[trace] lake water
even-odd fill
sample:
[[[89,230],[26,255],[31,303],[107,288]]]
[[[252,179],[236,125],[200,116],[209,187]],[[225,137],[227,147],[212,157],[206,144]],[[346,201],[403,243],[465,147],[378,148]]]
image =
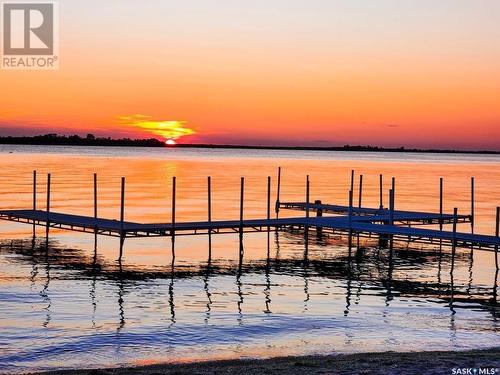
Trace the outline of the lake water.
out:
[[[246,233],[243,241],[244,257],[241,265],[238,260],[240,246],[237,234],[212,235],[210,262],[208,236],[179,236],[175,241],[176,259],[172,265],[170,238],[126,239],[122,265],[117,262],[119,239],[100,236],[95,244],[93,235],[51,230],[47,244],[44,228],[38,228],[33,239],[32,226],[2,221],[0,227],[0,372],[128,365],[208,359],[383,351],[458,350],[496,346],[500,339],[494,253],[458,248],[454,274],[450,274],[451,254],[448,248],[395,242],[392,259],[388,249],[378,248],[376,240],[363,240],[349,252],[346,237],[310,237],[307,261],[304,257],[305,242],[302,232]],[[460,213],[470,213],[470,177],[475,176],[476,194],[475,233],[494,233],[495,207],[500,204],[500,156],[435,154],[198,149],[145,149],[19,146],[0,146],[0,209],[32,208],[32,170],[38,170],[38,207],[45,207],[45,173],[52,173],[51,210],[93,216],[93,172],[98,173],[98,216],[119,219],[120,176],[126,177],[126,220],[144,222],[170,222],[171,178],[177,176],[177,220],[203,220],[207,217],[206,176],[212,176],[214,220],[239,218],[239,177],[245,176],[245,218],[265,217],[267,176],[271,176],[275,200],[277,166],[282,166],[281,201],[304,201],[306,174],[311,176],[311,199],[330,203],[347,204],[351,168],[363,176],[363,205],[378,207],[378,173],[383,173],[385,205],[392,175],[396,178],[396,209],[439,211],[439,177],[444,177],[445,211],[458,207]],[[470,224],[459,224],[458,231],[470,231]],[[298,216],[297,212],[280,211],[281,216]]]

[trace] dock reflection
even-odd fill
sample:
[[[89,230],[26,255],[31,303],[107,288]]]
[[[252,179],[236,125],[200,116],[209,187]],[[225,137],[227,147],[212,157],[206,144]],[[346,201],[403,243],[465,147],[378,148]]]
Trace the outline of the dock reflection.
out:
[[[175,324],[176,322],[175,308],[174,295],[175,270],[175,258],[173,258],[171,264],[170,279],[168,287],[168,302],[170,310],[170,317],[171,325]]]
[[[450,310],[450,331],[456,332],[455,316],[458,312],[457,302],[467,301],[466,305],[460,304],[460,309],[479,308],[487,311],[496,322],[498,315],[498,270],[495,274],[492,288],[485,288],[474,284],[472,272],[472,252],[456,252],[454,257],[449,251],[420,248],[416,250],[389,240],[386,248],[371,248],[350,240],[349,247],[332,257],[318,257],[313,247],[323,245],[313,242],[303,245],[308,247],[306,256],[298,257],[294,255],[282,257],[280,235],[275,234],[273,242],[269,233],[262,259],[244,262],[244,240],[238,243],[238,261],[236,267],[224,260],[208,258],[205,262],[177,268],[173,258],[168,270],[149,269],[118,262],[107,262],[98,256],[97,241],[91,254],[81,250],[64,247],[56,242],[43,239],[15,240],[0,242],[0,253],[9,253],[11,261],[22,263],[30,266],[29,279],[31,290],[40,282],[39,294],[46,314],[40,326],[47,327],[52,323],[52,303],[50,287],[52,273],[56,272],[60,278],[89,280],[88,298],[91,307],[90,322],[93,328],[97,327],[99,299],[95,290],[115,285],[116,291],[117,321],[115,330],[119,333],[127,324],[126,302],[129,291],[140,290],[148,280],[167,281],[166,299],[168,304],[170,326],[176,324],[177,315],[182,316],[187,301],[175,302],[176,285],[186,279],[198,280],[205,299],[200,314],[205,325],[209,326],[219,294],[214,294],[211,288],[211,279],[232,276],[234,281],[235,309],[237,325],[245,325],[245,301],[250,292],[254,296],[253,284],[245,287],[246,277],[262,277],[262,313],[272,315],[272,277],[287,277],[300,278],[302,282],[303,296],[300,300],[302,313],[312,310],[310,304],[316,296],[310,292],[311,279],[338,280],[343,286],[345,297],[343,315],[347,318],[353,306],[360,305],[365,292],[382,297],[388,309],[395,297],[424,298],[443,301]],[[442,280],[442,270],[445,266],[451,270],[455,267],[462,267],[469,271],[467,280],[457,285],[452,271],[448,283]],[[409,278],[407,273],[400,272],[400,268],[428,270],[429,278]],[[212,254],[212,242],[209,241],[209,254]],[[280,286],[278,282],[274,288],[279,292]],[[44,277],[40,278],[40,269],[44,271]],[[176,244],[172,240],[172,253]],[[231,293],[230,289],[222,293]]]

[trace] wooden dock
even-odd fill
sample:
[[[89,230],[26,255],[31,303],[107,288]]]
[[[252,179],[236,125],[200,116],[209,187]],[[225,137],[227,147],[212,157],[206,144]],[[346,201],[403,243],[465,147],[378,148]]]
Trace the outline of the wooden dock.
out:
[[[465,215],[457,214],[456,218],[453,214],[444,214],[425,212],[416,212],[398,210],[394,212],[394,221],[404,225],[417,225],[448,224],[453,224],[455,218],[458,223],[470,223],[472,219],[471,215]],[[383,222],[388,220],[390,215],[389,209],[384,208],[352,207],[352,215],[354,215],[354,220],[360,221],[377,222]],[[349,206],[315,203],[309,203],[309,210],[313,212],[319,212],[340,215],[349,215]],[[308,206],[306,202],[280,202],[279,207],[283,209],[302,211],[306,211]]]
[[[140,223],[107,219],[67,214],[37,210],[6,210],[0,212],[0,219],[53,228],[118,237],[147,237],[181,235],[199,235],[246,232],[257,232],[268,231],[268,227],[274,229],[289,226],[304,226],[303,218],[270,219],[211,221],[166,223]]]
[[[176,178],[172,182],[172,211],[170,223],[140,223],[125,221],[125,178],[121,178],[121,207],[119,220],[107,219],[98,217],[97,194],[97,175],[94,173],[94,216],[84,216],[50,211],[50,173],[47,177],[46,206],[44,210],[37,209],[36,180],[36,171],[33,172],[33,208],[18,210],[0,210],[0,219],[10,221],[45,227],[47,238],[50,228],[118,237],[121,239],[120,257],[121,259],[124,238],[165,236],[173,238],[184,235],[207,235],[229,233],[239,233],[241,240],[243,233],[296,229],[303,230],[307,240],[310,230],[315,230],[318,234],[329,233],[361,237],[370,237],[377,236],[381,243],[391,240],[397,240],[428,244],[436,244],[455,247],[462,246],[498,252],[500,245],[500,207],[497,207],[495,235],[482,235],[474,233],[474,191],[472,178],[471,205],[471,214],[458,214],[456,207],[452,213],[443,213],[443,179],[440,180],[440,204],[438,213],[396,210],[394,205],[395,179],[392,179],[392,187],[389,191],[389,208],[383,208],[382,189],[382,176],[380,176],[380,206],[376,208],[362,206],[362,178],[360,178],[358,207],[353,205],[353,172],[351,178],[351,190],[349,190],[349,206],[324,204],[320,201],[310,202],[309,176],[307,176],[305,202],[280,202],[280,169],[278,173],[277,197],[275,206],[276,218],[271,218],[271,178],[267,177],[267,210],[265,218],[244,219],[244,177],[241,178],[239,220],[212,220],[211,209],[211,180],[208,176],[208,220],[189,222],[177,222],[176,217]],[[305,212],[305,216],[278,218],[279,212],[284,209]],[[459,223],[471,223],[471,233],[456,231]],[[451,225],[452,229],[444,230],[444,225]],[[429,224],[434,228],[421,228]]]
[[[378,235],[390,236],[395,240],[400,240],[421,243],[440,243],[445,245],[472,246],[485,250],[494,250],[496,246],[500,246],[500,237],[452,231],[407,227],[407,223],[420,225],[444,223],[461,222],[469,222],[470,216],[466,215],[458,216],[447,214],[442,217],[438,214],[401,211],[395,211],[393,215],[395,221],[406,225],[386,224],[391,220],[388,210],[363,209],[363,215],[344,216],[302,217],[263,219],[210,221],[165,223],[140,223],[99,218],[38,210],[8,210],[0,211],[0,219],[46,227],[118,237],[122,238],[190,235],[200,235],[230,233],[263,232],[271,230],[285,230],[289,228],[296,228],[301,229],[307,227],[311,229],[321,228],[322,232],[342,234]],[[314,209],[332,207],[331,205],[317,205]],[[294,203],[298,207],[303,207],[306,203]],[[372,211],[372,216],[366,213]]]

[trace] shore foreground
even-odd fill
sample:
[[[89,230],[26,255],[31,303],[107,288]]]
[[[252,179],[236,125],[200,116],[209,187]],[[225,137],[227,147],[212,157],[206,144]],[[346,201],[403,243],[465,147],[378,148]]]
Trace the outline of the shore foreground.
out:
[[[187,374],[191,375],[202,374],[295,374],[299,375],[312,374],[404,374],[412,373],[423,374],[453,374],[482,373],[491,375],[500,374],[500,347],[492,349],[467,351],[423,352],[399,353],[395,352],[373,353],[366,353],[347,355],[312,356],[300,357],[282,357],[260,360],[256,359],[242,360],[227,360],[173,364],[159,364],[138,367],[55,371],[46,372],[42,374],[61,375],[122,375],[126,374],[141,375],[176,374]]]

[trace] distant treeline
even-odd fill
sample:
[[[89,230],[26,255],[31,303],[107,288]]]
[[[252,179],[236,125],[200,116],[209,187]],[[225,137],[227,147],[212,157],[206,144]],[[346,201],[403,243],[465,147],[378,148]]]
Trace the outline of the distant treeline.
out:
[[[78,135],[67,136],[54,134],[45,134],[47,135],[29,136],[22,136],[14,137],[12,136],[0,137],[0,144],[14,144],[37,145],[56,145],[79,146],[124,146],[147,147],[164,147],[165,143],[154,138],[146,139],[134,139],[126,138],[116,139],[101,137],[103,138],[96,137],[92,134],[88,134],[85,138]]]
[[[201,148],[217,148],[240,149],[257,149],[280,150],[291,150],[314,151],[360,151],[383,152],[405,152],[428,153],[447,153],[470,154],[500,154],[500,151],[488,150],[464,150],[442,149],[421,149],[400,147],[390,148],[376,146],[362,145],[327,146],[265,146],[243,145],[236,145],[190,144],[179,144],[174,147],[183,147],[188,148],[192,147]]]
[[[164,142],[154,138],[146,139],[132,139],[128,138],[114,139],[107,137],[99,138],[90,133],[85,137],[74,135],[68,136],[53,134],[47,134],[45,135],[16,137],[10,136],[0,137],[0,144],[48,145],[85,146],[118,146],[141,147],[168,147],[191,148],[209,148],[232,149],[253,149],[286,150],[321,151],[360,151],[383,152],[407,152],[430,153],[452,153],[475,154],[500,154],[500,151],[486,150],[457,150],[435,149],[421,149],[400,147],[392,148],[364,145],[324,146],[267,146],[245,145],[196,144],[178,144],[174,146],[168,146]]]

